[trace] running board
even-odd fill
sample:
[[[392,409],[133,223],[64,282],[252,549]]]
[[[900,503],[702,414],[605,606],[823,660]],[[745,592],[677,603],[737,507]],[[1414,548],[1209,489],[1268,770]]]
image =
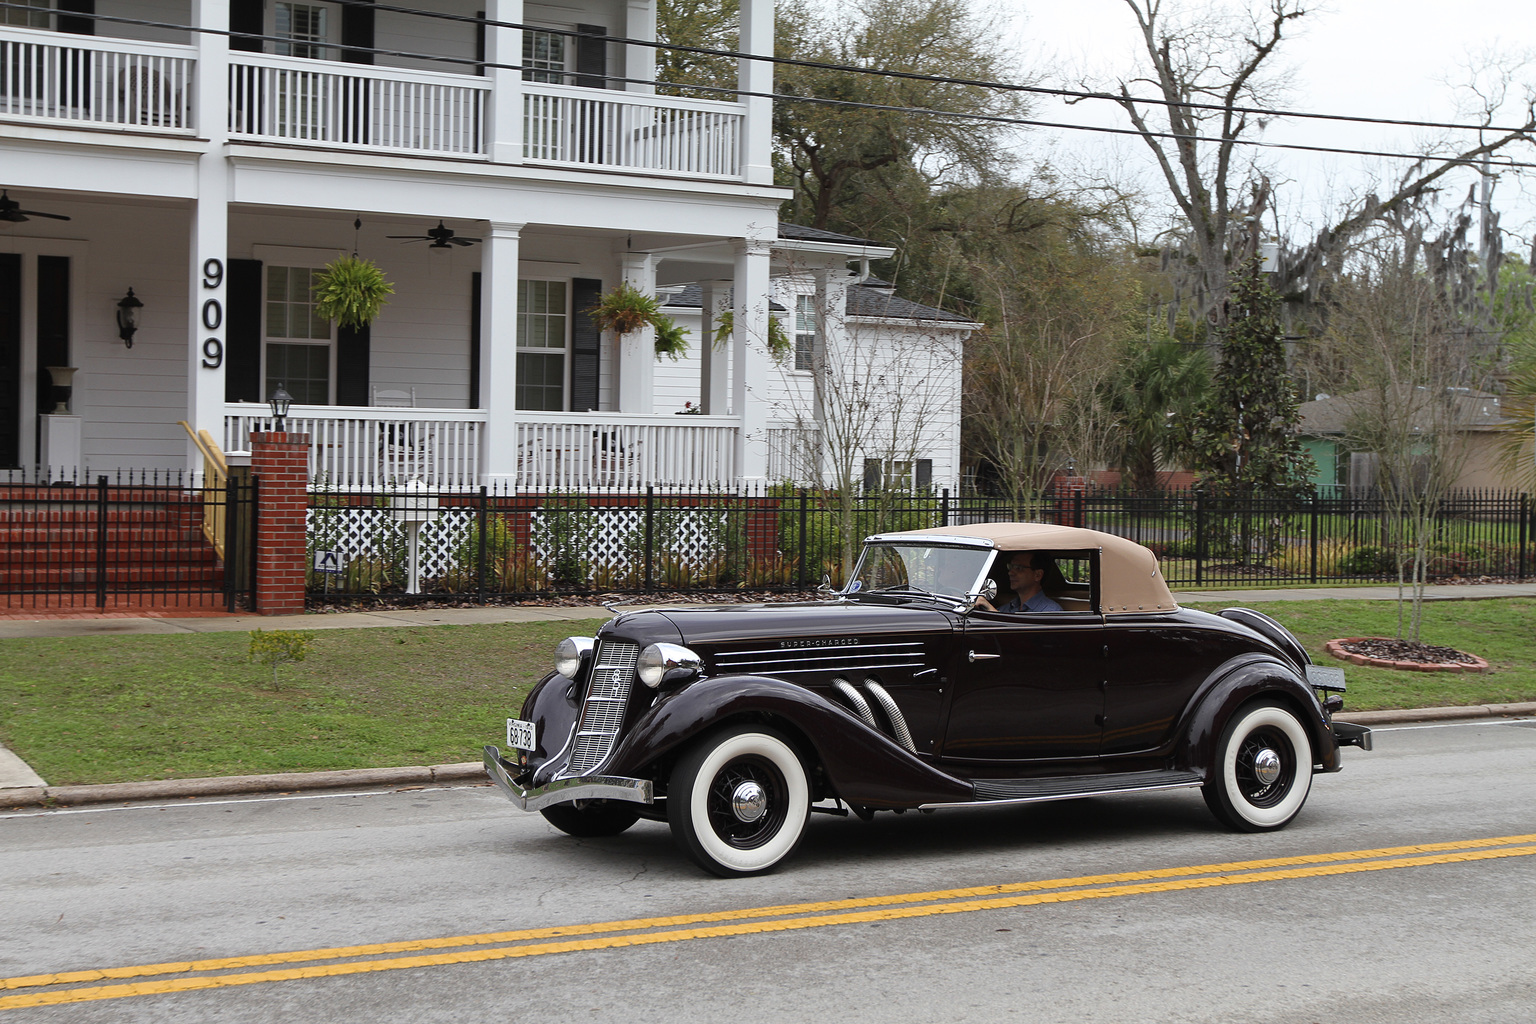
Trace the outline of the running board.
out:
[[[1084,776],[974,780],[972,784],[975,795],[974,801],[921,804],[923,810],[941,807],[1023,804],[1109,795],[1201,787],[1204,780],[1198,773],[1190,771],[1159,770]]]

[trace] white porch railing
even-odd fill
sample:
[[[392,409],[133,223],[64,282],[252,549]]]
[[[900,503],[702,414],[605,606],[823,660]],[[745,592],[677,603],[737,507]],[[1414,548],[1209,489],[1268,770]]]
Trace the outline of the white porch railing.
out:
[[[286,421],[287,430],[311,434],[309,479],[325,489],[366,490],[385,488],[418,479],[437,490],[472,489],[481,484],[481,436],[486,413],[476,410],[293,406]],[[271,429],[271,415],[265,406],[234,404],[226,406],[223,450],[248,450],[251,431]]]
[[[735,439],[740,426],[733,417],[678,416],[612,413],[573,414],[519,412],[518,417],[516,482],[519,487],[538,489],[634,488],[648,486],[676,489],[711,489],[735,485]]]
[[[482,158],[488,154],[484,118],[491,87],[486,80],[469,76],[244,53],[230,64],[230,133],[236,138],[371,150]]]
[[[195,50],[191,47],[74,35],[7,27],[0,38],[0,116],[76,126],[104,127],[192,135],[192,78]]]
[[[532,162],[593,166],[727,178],[739,177],[743,106],[733,103],[523,82],[524,159]]]

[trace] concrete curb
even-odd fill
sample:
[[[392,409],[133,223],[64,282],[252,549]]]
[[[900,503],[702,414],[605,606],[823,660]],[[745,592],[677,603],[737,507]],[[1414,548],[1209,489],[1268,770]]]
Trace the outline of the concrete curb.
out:
[[[0,790],[0,807],[66,806],[148,800],[303,791],[336,788],[383,788],[413,785],[434,785],[489,782],[481,762],[467,762],[458,764],[135,782],[114,784],[36,787]],[[1337,720],[1366,726],[1536,715],[1536,702],[1354,712],[1335,715]]]
[[[145,781],[111,784],[33,787],[0,791],[0,806],[66,806],[133,801],[317,790],[336,788],[372,788],[459,783],[470,781],[489,782],[481,762],[468,762],[455,764],[185,779]]]

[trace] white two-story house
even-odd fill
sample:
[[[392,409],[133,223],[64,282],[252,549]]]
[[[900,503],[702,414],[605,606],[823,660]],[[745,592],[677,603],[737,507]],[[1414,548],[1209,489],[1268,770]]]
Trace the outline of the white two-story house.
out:
[[[918,307],[854,309],[867,289],[858,268],[891,252],[861,240],[779,227],[771,166],[771,64],[742,58],[737,92],[703,100],[659,94],[654,82],[655,0],[429,0],[410,10],[359,0],[19,0],[0,17],[0,382],[0,469],[39,467],[55,476],[200,467],[182,420],[234,451],[269,420],[266,402],[280,383],[294,398],[288,427],[312,434],[311,471],[329,486],[367,489],[418,476],[433,487],[717,487],[792,475],[783,446],[827,424],[828,397],[804,386],[813,348],[836,360],[858,336],[889,347],[939,339],[958,413],[958,343],[973,325]],[[695,288],[689,357],[657,360],[648,329],[619,337],[597,331],[588,310],[620,281],[663,297]],[[315,315],[309,281],[331,259],[354,252],[380,265],[395,292],[370,326],[348,331]],[[888,476],[952,478],[957,432],[937,422],[923,434],[936,453],[878,460]],[[741,0],[742,53],[772,53],[772,0]],[[769,354],[769,309],[776,301],[803,348],[800,371]],[[68,409],[58,406],[52,367],[74,370]],[[735,330],[723,346],[705,343],[726,311]]]

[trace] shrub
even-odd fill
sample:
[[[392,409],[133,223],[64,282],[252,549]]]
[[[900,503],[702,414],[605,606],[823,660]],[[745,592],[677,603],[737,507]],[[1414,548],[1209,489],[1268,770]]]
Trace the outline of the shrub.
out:
[[[1395,576],[1397,569],[1392,551],[1382,547],[1370,545],[1363,545],[1352,549],[1337,561],[1337,568],[1340,575],[1351,576]]]

